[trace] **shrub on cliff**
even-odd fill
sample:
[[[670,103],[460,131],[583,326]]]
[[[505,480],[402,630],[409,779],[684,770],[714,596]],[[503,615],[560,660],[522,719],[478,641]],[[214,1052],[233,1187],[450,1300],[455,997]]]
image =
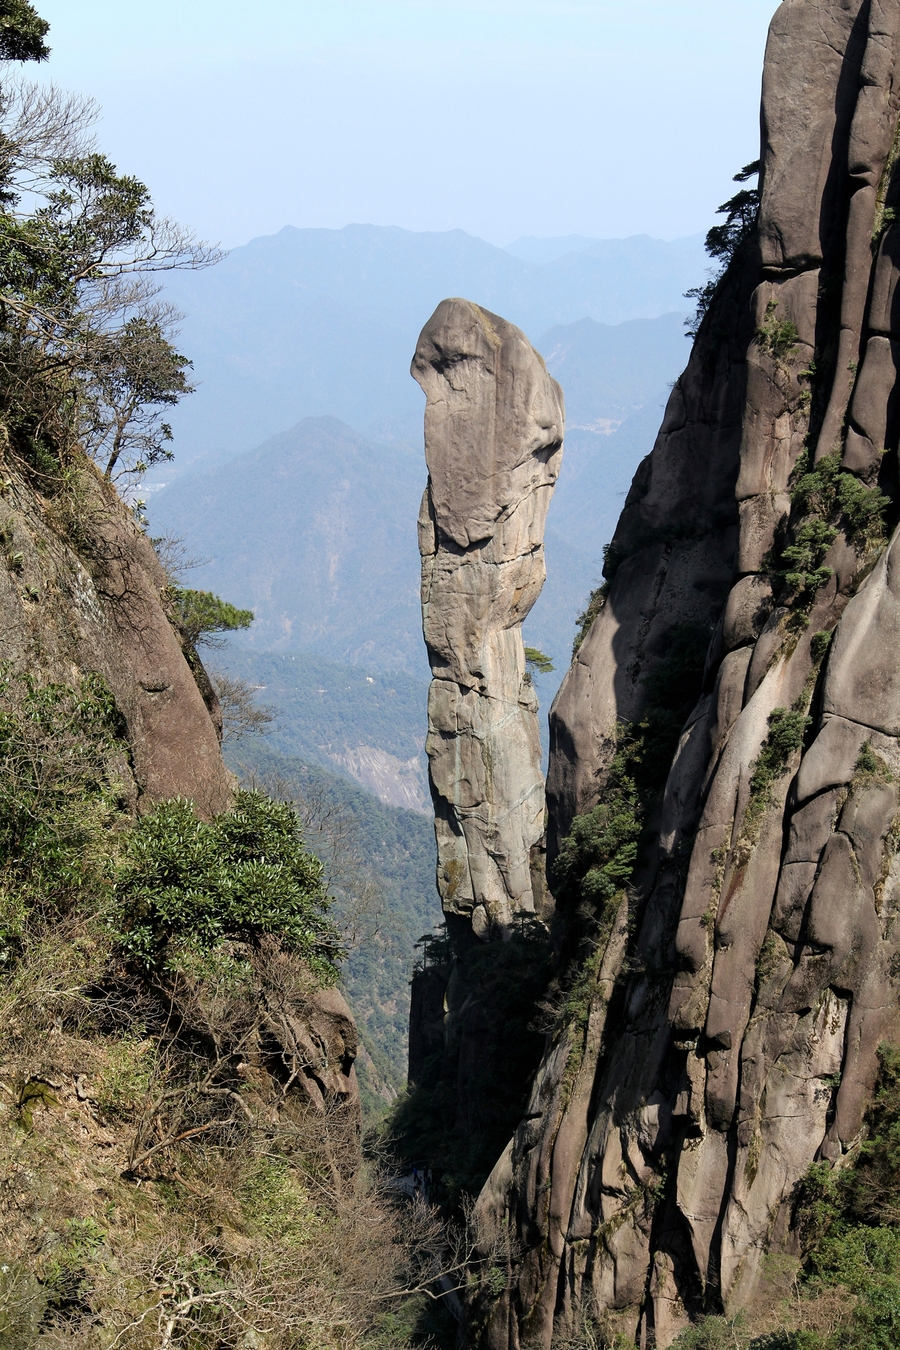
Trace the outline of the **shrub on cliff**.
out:
[[[98,675],[85,676],[77,688],[7,671],[0,675],[0,954],[11,960],[32,913],[64,915],[76,909],[104,915],[123,952],[149,966],[161,966],[177,951],[207,951],[228,940],[254,942],[268,935],[302,956],[321,983],[333,983],[343,951],[340,935],[328,916],[330,902],[322,885],[322,863],[306,849],[294,808],[256,791],[239,792],[234,809],[206,822],[197,818],[190,801],[165,801],[135,823],[126,811],[127,745],[121,737],[123,726],[110,692]]]
[[[123,747],[117,739],[120,725],[114,701],[99,676],[86,676],[77,687],[40,681],[30,674],[17,674],[6,668],[0,674],[0,964],[10,956],[22,934],[30,912],[35,909],[64,913],[79,902],[96,902],[108,892],[122,814],[121,792],[116,772]]]
[[[286,949],[298,953],[322,983],[334,983],[343,951],[339,933],[326,916],[330,902],[322,887],[322,863],[305,849],[293,808],[255,791],[240,791],[233,810],[208,822],[198,820],[189,801],[166,801],[136,823],[128,838],[115,889],[115,919],[122,948],[146,966],[160,966],[184,949],[207,952],[227,939],[254,941],[266,936],[275,936]]]
[[[193,646],[201,642],[215,646],[219,634],[249,628],[253,621],[253,611],[238,608],[211,592],[180,587],[173,587],[171,593],[175,619],[187,642]]]

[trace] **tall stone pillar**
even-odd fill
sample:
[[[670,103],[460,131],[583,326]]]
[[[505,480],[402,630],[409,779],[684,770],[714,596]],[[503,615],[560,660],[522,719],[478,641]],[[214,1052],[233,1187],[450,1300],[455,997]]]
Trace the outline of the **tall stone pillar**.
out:
[[[480,938],[508,927],[515,912],[535,910],[530,852],[544,832],[544,795],[536,697],[526,670],[521,628],[545,580],[543,544],[546,515],[561,463],[564,422],[563,393],[521,330],[464,299],[443,300],[421,333],[410,371],[426,393],[425,444],[429,478],[419,517],[423,626],[433,677],[429,696],[427,749],[436,823],[439,890],[445,913],[468,917]]]

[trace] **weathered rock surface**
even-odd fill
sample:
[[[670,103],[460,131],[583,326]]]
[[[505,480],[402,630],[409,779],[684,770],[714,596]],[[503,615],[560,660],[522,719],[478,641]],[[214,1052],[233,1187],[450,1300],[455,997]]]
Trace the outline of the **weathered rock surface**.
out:
[[[535,692],[527,675],[521,627],[545,580],[543,541],[546,514],[561,462],[564,419],[562,393],[523,334],[511,324],[463,299],[443,301],[420,334],[411,372],[426,393],[425,440],[429,478],[419,519],[423,626],[433,676],[429,697],[427,749],[438,845],[438,890],[446,913],[467,918],[478,937],[508,926],[516,911],[535,911],[530,854],[544,830],[544,795]]]
[[[832,573],[805,601],[784,587],[774,561],[803,518],[791,477],[805,448],[815,462],[839,450],[844,469],[889,493],[888,536],[898,515],[897,313],[900,177],[895,165],[900,104],[900,8],[883,0],[784,0],[771,24],[763,86],[761,207],[758,232],[740,248],[700,329],[687,370],[673,391],[655,447],[638,471],[612,544],[616,569],[607,598],[563,684],[551,716],[550,849],[556,849],[575,818],[601,800],[619,721],[638,722],[648,703],[646,678],[668,650],[674,624],[703,623],[712,631],[702,695],[686,724],[631,892],[603,934],[588,1016],[564,1024],[550,1039],[522,1123],[482,1193],[478,1207],[486,1237],[508,1221],[523,1246],[508,1289],[486,1313],[482,1343],[494,1350],[543,1346],[585,1306],[606,1310],[639,1345],[669,1346],[687,1317],[740,1306],[760,1293],[766,1252],[797,1250],[791,1212],[797,1183],[813,1160],[842,1158],[858,1139],[877,1074],[877,1045],[900,1035],[900,529],[880,551],[842,519],[824,561]],[[762,795],[750,782],[775,709],[792,709],[811,720]]]
[[[6,469],[0,513],[4,541],[0,561],[0,623],[4,639],[3,658],[15,669],[41,672],[44,677],[70,683],[90,671],[103,676],[126,723],[136,807],[139,811],[168,796],[191,797],[202,815],[210,815],[227,808],[232,798],[232,780],[222,761],[216,723],[221,723],[217,700],[198,661],[195,676],[165,607],[166,576],[153,548],[111,486],[85,460],[71,486],[46,499],[15,469]]]

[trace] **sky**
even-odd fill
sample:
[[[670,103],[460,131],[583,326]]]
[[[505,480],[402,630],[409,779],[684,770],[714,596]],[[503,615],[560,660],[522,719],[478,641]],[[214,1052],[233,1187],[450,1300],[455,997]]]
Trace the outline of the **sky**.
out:
[[[148,0],[35,0],[50,25],[51,59],[37,77],[98,100],[98,143],[120,168],[145,180],[159,209],[213,242],[232,247],[288,225],[335,228],[351,223],[396,225],[413,230],[462,229],[502,246],[521,236],[585,235],[612,239],[642,232],[669,239],[705,231],[731,188],[731,174],[757,155],[759,88],[766,33],[776,0],[454,0]]]

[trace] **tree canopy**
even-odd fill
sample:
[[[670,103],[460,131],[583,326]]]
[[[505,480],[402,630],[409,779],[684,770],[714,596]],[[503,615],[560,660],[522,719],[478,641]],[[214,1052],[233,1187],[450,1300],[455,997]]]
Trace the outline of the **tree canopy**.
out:
[[[0,60],[21,62],[46,60],[49,55],[49,50],[44,41],[50,25],[38,15],[33,6],[25,0],[0,0]]]

